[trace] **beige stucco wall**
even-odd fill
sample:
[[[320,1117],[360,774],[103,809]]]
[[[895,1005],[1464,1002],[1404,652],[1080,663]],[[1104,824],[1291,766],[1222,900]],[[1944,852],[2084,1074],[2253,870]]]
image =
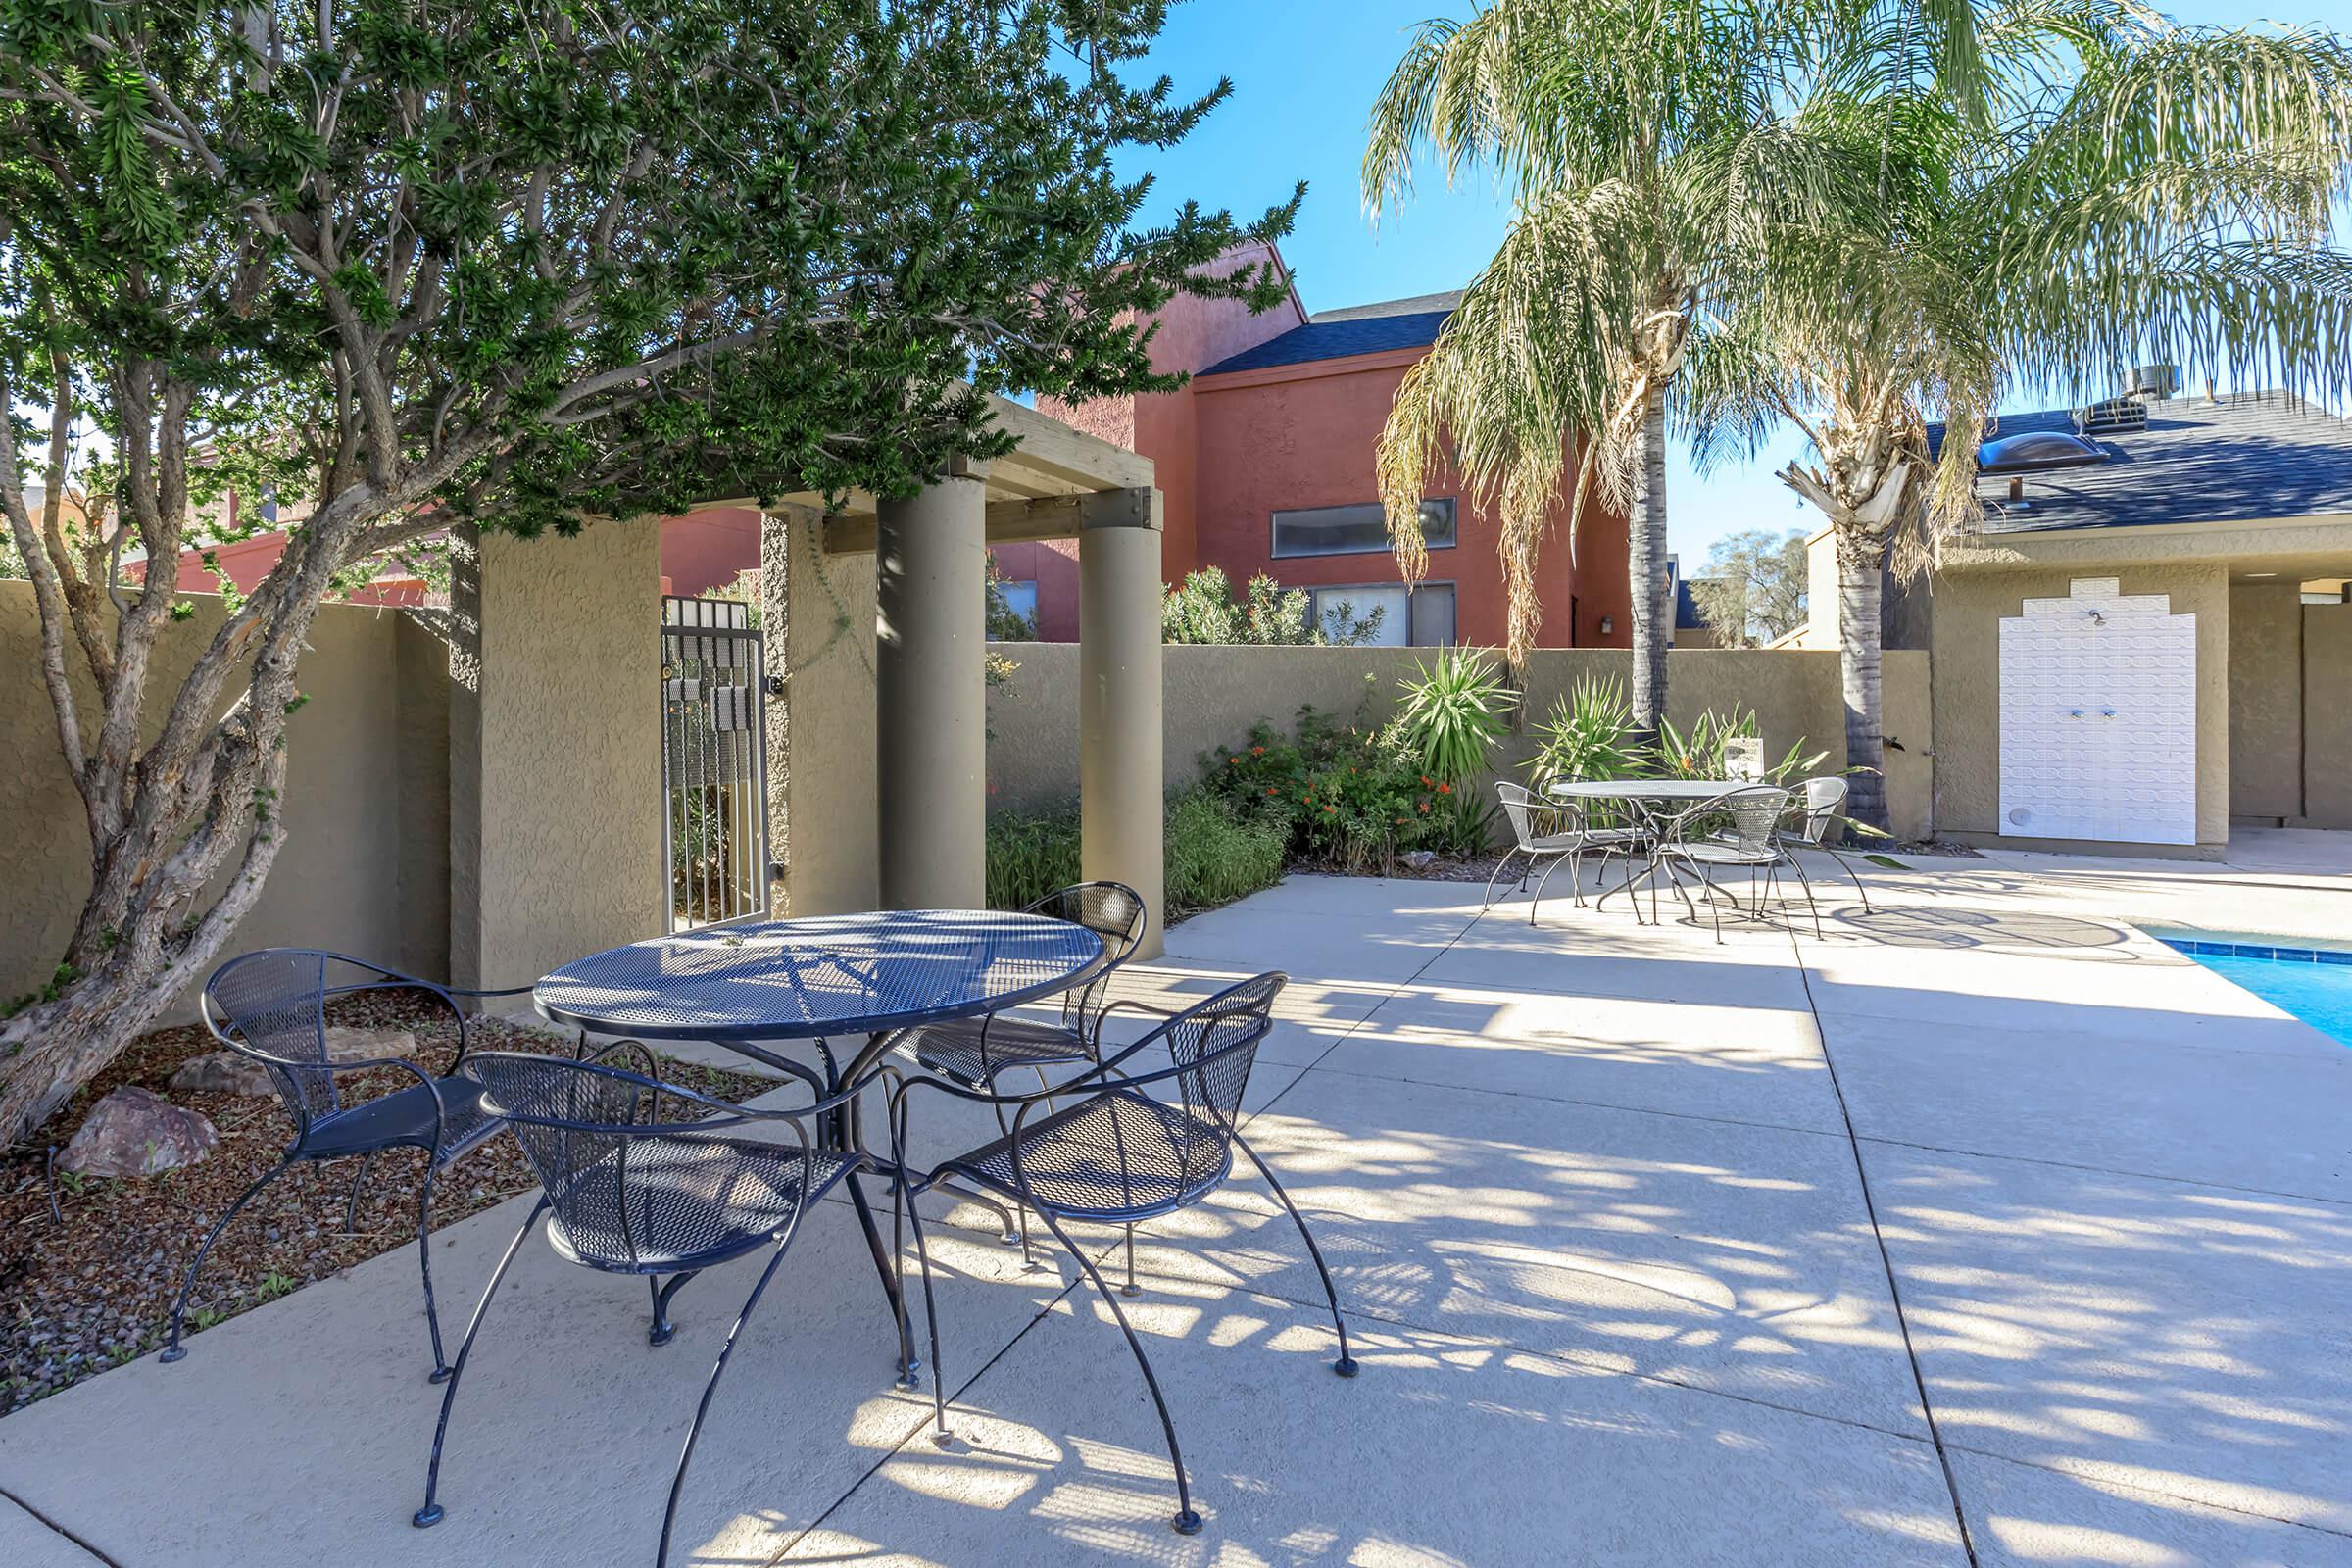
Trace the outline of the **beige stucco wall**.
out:
[[[2227,844],[2230,808],[2230,595],[2226,569],[2217,564],[1942,572],[1936,585],[1932,702],[1936,729],[1935,818],[1939,832],[1992,842],[1999,832],[1999,620],[2019,614],[2027,597],[2065,597],[2074,577],[2117,576],[2125,595],[2169,594],[2172,612],[2197,614],[2197,838],[2199,851],[2216,855]],[[2089,846],[2121,852],[2124,846]]]
[[[658,527],[647,523],[598,523],[573,538],[483,536],[477,565],[459,543],[450,701],[450,954],[459,983],[493,987],[525,983],[571,958],[663,930],[667,884],[662,859]]]
[[[2237,584],[2230,590],[2229,676],[2230,813],[2239,817],[2299,818],[2303,813],[2303,610],[2298,583]]]
[[[875,748],[876,559],[869,553],[825,557],[818,544],[819,522],[807,518],[790,523],[786,691],[791,753],[786,788],[789,844],[775,847],[786,858],[788,912],[803,915],[874,908],[879,904]],[[1075,766],[1074,707],[1069,756]]]
[[[2305,808],[2308,826],[2352,829],[2352,605],[2303,606]]]
[[[1164,774],[1170,789],[1198,778],[1203,754],[1239,743],[1261,717],[1287,730],[1302,705],[1374,725],[1393,714],[1401,682],[1430,659],[1427,649],[1177,647],[1164,650]],[[1775,760],[1797,742],[1827,753],[1825,771],[1844,766],[1842,706],[1835,652],[1677,650],[1670,659],[1668,717],[1687,729],[1706,709],[1755,709],[1768,753]],[[1076,792],[1074,686],[1077,649],[1069,644],[1021,644],[1004,648],[1022,667],[991,697],[990,781],[995,806],[1032,807],[1067,799]],[[1885,675],[1885,729],[1903,749],[1889,752],[1890,794],[1898,835],[1918,839],[1930,833],[1932,727],[1926,653],[1889,653]],[[1584,676],[1628,680],[1631,655],[1615,650],[1538,650],[1530,660],[1528,710],[1538,720]],[[1515,735],[1502,754],[1512,767],[1534,747],[1532,735]]]
[[[446,777],[443,731],[414,731],[408,703],[418,694],[415,650],[432,641],[403,611],[330,605],[321,611],[301,657],[297,683],[310,700],[288,722],[289,774],[281,808],[286,839],[264,894],[230,943],[229,953],[267,945],[327,946],[398,964],[437,967],[443,955],[443,927],[425,891],[404,884],[404,864],[446,864],[445,827],[429,782]],[[80,803],[58,752],[54,717],[37,673],[37,618],[29,583],[0,579],[0,744],[11,763],[0,771],[0,996],[18,996],[41,983],[57,960],[89,885],[89,846]],[[195,613],[166,627],[158,646],[145,729],[159,727],[172,689],[224,618],[218,596],[187,595]],[[189,1006],[202,976],[191,976],[181,1005]],[[86,706],[96,701],[85,680],[77,680]]]

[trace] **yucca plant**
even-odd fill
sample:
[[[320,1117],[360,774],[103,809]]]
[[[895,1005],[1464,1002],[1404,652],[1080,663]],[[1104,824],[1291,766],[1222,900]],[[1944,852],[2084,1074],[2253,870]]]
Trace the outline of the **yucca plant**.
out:
[[[1531,774],[1531,787],[1540,792],[1554,781],[1608,779],[1636,776],[1645,771],[1649,755],[1635,735],[1632,710],[1623,684],[1614,677],[1600,678],[1589,675],[1581,676],[1567,695],[1555,700],[1548,716],[1535,727],[1540,744],[1524,764]]]
[[[1726,741],[1760,737],[1756,712],[1736,704],[1728,713],[1704,710],[1687,734],[1667,720],[1661,720],[1659,739],[1652,758],[1659,777],[1719,780],[1727,779]],[[1809,773],[1827,758],[1826,750],[1806,754],[1802,737],[1776,763],[1767,764],[1754,783],[1780,785],[1796,776]]]
[[[1458,647],[1440,652],[1434,665],[1419,665],[1417,678],[1399,682],[1404,696],[1398,714],[1408,745],[1417,753],[1422,768],[1438,782],[1458,786],[1486,770],[1490,756],[1505,734],[1516,699],[1490,655],[1482,651]]]

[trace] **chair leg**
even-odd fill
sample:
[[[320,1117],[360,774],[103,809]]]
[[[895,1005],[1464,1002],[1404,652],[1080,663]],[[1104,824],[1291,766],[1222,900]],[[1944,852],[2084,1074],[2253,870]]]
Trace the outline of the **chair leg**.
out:
[[[1712,887],[1711,872],[1701,867],[1700,874],[1705,895],[1713,919],[1715,941],[1720,945],[1722,941],[1721,930],[1721,906],[1718,891]],[[1695,918],[1695,906],[1691,912]],[[1689,903],[1688,894],[1684,899]]]
[[[1324,1287],[1330,1304],[1339,1341],[1340,1355],[1332,1368],[1342,1378],[1354,1378],[1360,1369],[1350,1352],[1334,1283],[1319,1249],[1298,1208],[1267,1164],[1250,1144],[1236,1131],[1232,1139],[1245,1152],[1282,1203],[1301,1235]]]
[[[688,1271],[671,1277],[665,1286],[652,1276],[647,1277],[652,1300],[652,1322],[648,1336],[649,1345],[655,1347],[666,1345],[674,1336],[674,1324],[669,1316],[669,1305],[676,1293],[695,1277],[699,1271]]]
[[[946,1421],[945,1378],[940,1347],[940,1329],[926,1241],[916,1204],[909,1200],[905,1204],[908,1213],[921,1275],[934,1387],[935,1428],[932,1441],[937,1447],[946,1448],[954,1442],[954,1435]],[[899,1189],[904,1195],[905,1183],[903,1173]]]
[[[1866,913],[1873,912],[1868,896],[1867,889],[1855,868],[1840,852],[1825,844],[1821,846],[1845,872],[1854,883],[1863,902]]]
[[[420,1185],[417,1233],[420,1268],[430,1337],[434,1355],[434,1368],[427,1381],[436,1385],[447,1381],[452,1372],[444,1356],[430,1273],[429,1250],[431,1192],[437,1171],[428,1155],[425,1174]]]
[[[1201,1518],[1191,1506],[1187,1475],[1171,1414],[1140,1340],[1128,1320],[1114,1293],[1087,1253],[1079,1250],[1051,1211],[1043,1209],[1038,1211],[1063,1249],[1076,1258],[1114,1316],[1138,1363],[1160,1419],[1169,1449],[1179,1494],[1179,1508],[1171,1524],[1182,1535],[1198,1535],[1202,1527]]]
[[[1124,1225],[1124,1242],[1126,1281],[1121,1288],[1121,1295],[1130,1298],[1138,1298],[1143,1294],[1137,1278],[1135,1255],[1134,1224]]]
[[[292,1160],[282,1159],[279,1163],[263,1174],[239,1195],[210,1230],[191,1264],[172,1313],[168,1347],[159,1357],[160,1362],[171,1363],[183,1358],[186,1352],[180,1343],[183,1317],[195,1282],[202,1265],[219,1237],[236,1214],[272,1180],[289,1168]]]
[[[684,1443],[667,1500],[657,1556],[657,1568],[666,1563],[674,1521],[690,1460],[716,1389],[744,1328],[797,1235],[799,1219],[797,1215],[749,1296],[720,1349]],[[803,1213],[812,1200],[803,1194]]]
[[[363,1155],[347,1199],[345,1234],[357,1234],[356,1209],[362,1188],[372,1166],[377,1152],[369,1151]]]
[[[1529,922],[1531,927],[1535,925],[1537,913],[1544,890],[1547,886],[1550,877],[1568,858],[1564,856],[1556,856],[1551,864],[1538,882],[1533,899],[1531,901]]]
[[[1492,906],[1494,888],[1501,873],[1519,852],[1515,845],[1505,853],[1491,875],[1482,902],[1482,913]]]
[[[896,1259],[885,1249],[858,1175],[855,1171],[846,1178],[855,1208],[869,1245],[869,1249],[892,1311],[899,1344],[899,1358],[894,1386],[904,1391],[911,1391],[921,1370],[921,1361],[913,1349],[910,1325],[898,1284]]]
[[[542,1196],[501,1258],[472,1316],[444,1389],[444,1396],[431,1447],[424,1503],[412,1518],[416,1529],[428,1528],[440,1522],[445,1512],[436,1499],[438,1477],[446,1435],[460,1383],[477,1335],[505,1274],[550,1203]]]
[[[1817,939],[1823,938],[1823,929],[1817,903],[1807,874],[1799,858],[1792,852],[1787,858],[1790,865],[1795,869],[1806,895],[1816,929]]]

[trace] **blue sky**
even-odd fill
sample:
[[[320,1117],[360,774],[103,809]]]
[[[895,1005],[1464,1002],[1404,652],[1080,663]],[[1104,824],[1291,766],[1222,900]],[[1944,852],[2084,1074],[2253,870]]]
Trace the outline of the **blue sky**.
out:
[[[1295,179],[1307,179],[1309,190],[1295,231],[1283,245],[1307,310],[1315,311],[1461,287],[1499,244],[1508,206],[1483,178],[1451,191],[1432,176],[1402,212],[1384,216],[1376,233],[1362,210],[1358,177],[1366,114],[1415,24],[1432,15],[1467,15],[1469,0],[1187,0],[1174,6],[1151,63],[1188,92],[1205,91],[1221,74],[1233,78],[1235,94],[1179,147],[1134,161],[1159,173],[1158,195],[1252,215],[1287,197]],[[1801,441],[1783,435],[1753,462],[1729,465],[1701,476],[1678,450],[1669,474],[1670,545],[1691,564],[1703,560],[1710,541],[1742,528],[1816,528],[1820,519],[1772,475],[1801,449]],[[2181,22],[2248,25],[2271,18],[2352,30],[2352,0],[2188,0],[2162,8]]]

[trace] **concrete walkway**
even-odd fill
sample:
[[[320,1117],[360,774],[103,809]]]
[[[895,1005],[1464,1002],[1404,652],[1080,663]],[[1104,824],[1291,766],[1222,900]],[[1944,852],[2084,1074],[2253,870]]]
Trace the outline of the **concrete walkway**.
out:
[[[1364,1375],[1333,1378],[1331,1323],[1295,1230],[1253,1179],[1146,1232],[1138,1321],[1175,1406],[1206,1533],[1172,1535],[1173,1486],[1153,1416],[1115,1328],[1063,1256],[1029,1274],[969,1211],[934,1234],[957,1446],[943,1453],[924,1438],[928,1400],[893,1393],[880,1294],[846,1205],[815,1215],[735,1357],[690,1478],[680,1536],[697,1563],[1339,1565],[2352,1564],[2352,1054],[2137,932],[2130,920],[2342,936],[2352,880],[2246,869],[2001,857],[1869,872],[1875,913],[1822,861],[1824,930],[1638,928],[1623,907],[1478,910],[1475,886],[1304,877],[1184,926],[1128,993],[1179,1003],[1269,965],[1294,975],[1251,1084],[1250,1134],[1307,1212],[1340,1282]],[[648,1563],[665,1483],[703,1377],[757,1265],[716,1270],[680,1296],[677,1340],[646,1347],[643,1287],[565,1266],[535,1242],[503,1289],[459,1400],[437,1530],[411,1530],[434,1415],[410,1255],[396,1252],[208,1332],[179,1366],[127,1365],[0,1423],[0,1563],[50,1565]],[[435,1247],[448,1319],[462,1320],[524,1208],[518,1202],[453,1227]],[[981,1128],[934,1114],[920,1140],[941,1150]]]

